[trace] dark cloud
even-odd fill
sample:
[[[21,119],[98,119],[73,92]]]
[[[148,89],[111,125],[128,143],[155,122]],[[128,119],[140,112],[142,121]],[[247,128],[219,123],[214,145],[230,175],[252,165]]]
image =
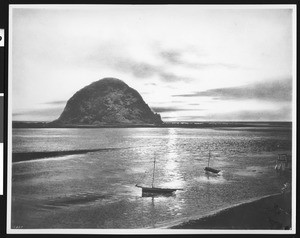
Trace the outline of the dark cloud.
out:
[[[177,117],[163,116],[162,117],[163,121],[167,121],[166,120],[168,121],[168,119],[176,120],[177,118]]]
[[[170,50],[154,49],[158,54],[157,56],[158,60],[154,61],[136,60],[127,55],[121,50],[117,52],[112,50],[114,45],[112,42],[111,44],[103,45],[96,51],[92,54],[86,56],[87,62],[92,62],[94,66],[99,66],[93,62],[95,62],[107,65],[109,67],[121,72],[129,73],[140,79],[152,77],[157,76],[163,81],[167,82],[188,81],[193,79],[184,76],[176,74],[170,71],[167,65],[157,63],[162,59],[170,64],[175,66],[179,65],[185,67],[198,69],[202,69],[212,67],[234,68],[239,66],[233,64],[219,63],[218,62],[212,63],[186,62],[183,57],[184,54],[189,53],[195,54],[196,53],[188,49],[184,50],[176,50],[172,49]]]
[[[131,59],[117,59],[114,61],[114,65],[117,70],[119,70],[132,73],[134,76],[138,77],[147,78],[152,76],[161,70],[156,66],[152,65],[148,63],[138,62],[136,62]]]
[[[292,116],[291,113],[291,109],[288,105],[287,107],[282,107],[277,110],[270,110],[248,111],[246,110],[228,113],[220,113],[210,114],[203,117],[202,118],[202,119],[209,120],[225,120],[236,121],[240,120],[263,121],[291,121]]]
[[[67,101],[63,100],[59,100],[61,101],[52,101],[44,103],[42,104],[55,105],[61,105],[66,104]]]
[[[192,80],[189,78],[181,76],[168,72],[165,68],[151,64],[143,62],[136,62],[131,59],[116,59],[113,64],[113,66],[115,69],[130,73],[139,78],[148,78],[153,76],[156,75],[163,81],[168,82],[187,81]]]
[[[168,117],[168,119],[178,119],[182,121],[197,121],[204,120],[207,118],[204,116],[198,115],[200,116],[183,116],[177,117],[179,116],[172,118],[174,117]]]
[[[143,60],[137,60],[131,57],[125,52],[114,42],[105,43],[100,45],[99,48],[92,53],[87,55],[80,63],[85,64],[83,63],[88,62],[95,67],[99,67],[99,64],[104,65],[120,72],[124,72],[129,73],[139,78],[148,78],[156,74],[161,71],[160,67],[151,62]]]
[[[287,107],[282,107],[277,110],[270,110],[248,111],[246,110],[227,113],[214,113],[196,116],[183,116],[177,117],[179,116],[173,117],[163,117],[163,119],[173,120],[190,121],[290,121],[292,120],[291,109],[288,105]]]
[[[189,94],[173,95],[179,97],[197,97],[206,96],[213,97],[220,100],[237,99],[255,99],[271,101],[285,101],[289,102],[292,98],[292,80],[281,80],[279,81],[265,82],[237,87],[224,88],[220,88],[204,91],[197,92]]]
[[[178,76],[178,75],[172,73],[160,72],[159,75],[162,80],[166,82],[170,82],[185,81],[189,81],[192,79],[187,77],[182,76]]]
[[[168,62],[174,64],[181,64],[183,63],[181,59],[182,53],[178,51],[172,50],[168,50],[170,51],[161,51],[160,54],[161,57]]]
[[[200,96],[196,93],[191,93],[189,94],[177,94],[171,96],[173,97],[196,97]]]
[[[195,109],[197,110],[193,109],[182,108],[172,107],[150,107],[152,108],[154,112],[160,113],[164,112],[168,112],[183,111],[202,111],[206,109]]]

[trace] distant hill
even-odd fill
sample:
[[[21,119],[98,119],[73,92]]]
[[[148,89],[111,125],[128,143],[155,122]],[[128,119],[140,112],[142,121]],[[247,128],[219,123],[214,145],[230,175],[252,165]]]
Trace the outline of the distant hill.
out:
[[[113,125],[123,124],[127,125],[142,124],[161,124],[163,123],[159,114],[152,111],[138,92],[119,79],[113,78],[104,78],[89,85],[76,92],[68,101],[62,113],[59,118],[51,123],[51,125],[108,125],[106,124]]]

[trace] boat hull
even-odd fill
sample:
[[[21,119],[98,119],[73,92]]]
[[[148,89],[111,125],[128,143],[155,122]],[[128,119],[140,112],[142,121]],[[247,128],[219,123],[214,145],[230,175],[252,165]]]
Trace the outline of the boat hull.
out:
[[[179,190],[180,189],[164,188],[148,187],[137,186],[137,185],[135,186],[142,188],[142,192],[145,193],[171,193],[177,191],[175,190]]]
[[[171,193],[176,191],[177,189],[161,188],[142,188],[142,192],[149,193]]]
[[[204,170],[208,172],[211,172],[216,174],[220,172],[220,170],[214,169],[210,167],[205,167]]]

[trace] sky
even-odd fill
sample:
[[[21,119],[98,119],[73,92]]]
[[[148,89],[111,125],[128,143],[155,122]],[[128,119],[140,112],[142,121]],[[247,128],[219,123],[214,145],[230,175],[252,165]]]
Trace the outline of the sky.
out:
[[[11,8],[10,43],[10,67],[12,119],[20,121],[52,121],[60,116],[69,98],[79,90],[93,82],[106,77],[118,78],[139,92],[151,109],[161,115],[163,121],[292,121],[293,71],[293,13],[292,9],[238,7],[206,7],[199,5],[135,5],[61,6],[55,7],[43,6],[28,6],[24,7],[20,6]]]

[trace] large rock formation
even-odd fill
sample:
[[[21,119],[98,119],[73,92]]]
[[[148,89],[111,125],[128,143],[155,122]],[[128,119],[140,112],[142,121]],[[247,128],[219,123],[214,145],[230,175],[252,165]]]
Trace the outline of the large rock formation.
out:
[[[104,78],[89,85],[76,92],[68,101],[62,113],[58,119],[53,122],[54,124],[65,125],[90,125],[123,124],[161,124],[162,122],[160,115],[153,112],[145,102],[139,93],[119,79],[111,78]]]

